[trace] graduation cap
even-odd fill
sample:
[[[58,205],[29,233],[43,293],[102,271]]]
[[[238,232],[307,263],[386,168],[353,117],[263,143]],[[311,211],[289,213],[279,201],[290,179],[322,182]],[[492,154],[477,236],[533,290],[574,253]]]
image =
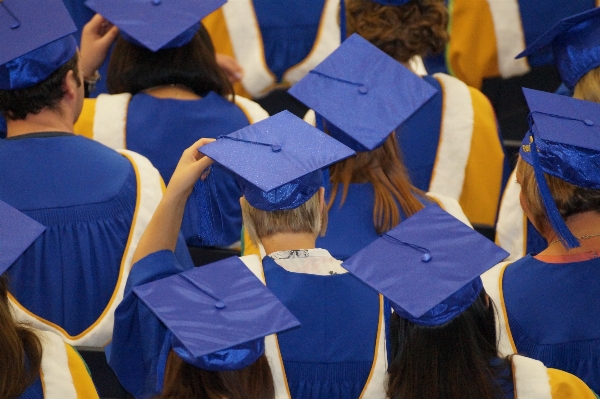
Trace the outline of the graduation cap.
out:
[[[387,297],[398,314],[416,324],[426,326],[433,326],[445,324],[466,310],[477,298],[483,287],[479,276],[508,256],[507,252],[436,205],[429,205],[409,218],[345,261],[342,266],[368,285]]]
[[[76,30],[75,25],[61,0],[0,0],[0,90],[16,90],[30,87],[45,80],[56,70],[67,62],[76,54],[77,42],[72,35]]]
[[[45,230],[44,226],[4,202],[0,201],[0,275],[2,275],[31,245]]]
[[[537,39],[515,58],[519,58],[550,49],[552,50],[553,58],[563,81],[568,88],[572,90],[580,79],[588,72],[600,65],[600,8],[596,8],[580,13],[561,20]]]
[[[230,258],[133,288],[134,293],[165,326],[169,332],[166,338],[171,340],[165,343],[162,359],[166,360],[166,355],[171,348],[186,362],[197,367],[210,371],[239,370],[255,362],[264,352],[264,336],[297,327],[301,324],[257,277],[250,271],[238,257]]]
[[[369,151],[381,145],[390,134],[433,96],[437,91],[433,86],[357,34],[353,34],[335,51],[289,90],[290,94],[315,111],[319,127],[320,117],[324,118],[329,134],[356,151]]]
[[[119,28],[122,37],[126,40],[155,52],[161,49],[180,47],[190,42],[200,27],[200,20],[224,4],[227,0],[87,0],[84,4],[101,15]]]
[[[323,184],[323,179],[321,169],[355,154],[352,150],[287,111],[283,111],[271,117],[225,136],[218,137],[216,141],[200,148],[201,152],[238,176],[238,180],[247,201],[254,207],[266,211],[295,209],[311,198]]]
[[[524,161],[533,166],[537,183],[550,223],[566,248],[579,247],[579,242],[568,229],[557,208],[542,172],[547,173],[580,187],[600,189],[600,104],[544,92],[524,88],[523,91],[530,110],[529,119],[530,130],[526,135],[520,150],[520,155]]]

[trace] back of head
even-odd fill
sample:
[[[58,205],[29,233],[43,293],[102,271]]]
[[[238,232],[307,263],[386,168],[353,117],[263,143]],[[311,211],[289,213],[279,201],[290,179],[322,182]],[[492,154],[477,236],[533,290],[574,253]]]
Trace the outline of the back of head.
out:
[[[576,84],[574,90],[573,97],[579,99],[593,102],[600,103],[600,67],[596,67],[587,72]]]
[[[152,51],[138,44],[125,40],[122,36],[118,38],[110,58],[107,75],[107,85],[109,93],[114,94],[127,92],[134,94],[153,87],[169,85],[181,85],[190,89],[199,96],[204,96],[209,90],[224,96],[234,93],[232,87],[225,75],[216,62],[214,46],[206,30],[201,24],[200,28],[189,42],[179,47],[166,48],[156,51]]]
[[[392,399],[408,398],[417,399],[448,399],[471,398],[494,399],[502,397],[501,390],[497,379],[502,370],[509,366],[508,361],[493,362],[497,357],[494,305],[483,290],[476,301],[466,310],[448,323],[432,327],[420,326],[395,314],[391,321],[392,359],[389,369],[388,397]]]
[[[236,399],[253,398],[260,399],[275,399],[275,394],[272,376],[268,361],[264,354],[249,366],[240,370],[226,371],[207,371],[184,362],[175,352],[171,351],[168,357],[165,373],[164,386],[160,399]]]
[[[439,53],[444,49],[449,37],[446,29],[448,24],[448,12],[442,0],[413,0],[403,5],[383,5],[371,0],[346,0],[347,34],[357,33],[399,62],[405,63],[415,56],[422,56]]]

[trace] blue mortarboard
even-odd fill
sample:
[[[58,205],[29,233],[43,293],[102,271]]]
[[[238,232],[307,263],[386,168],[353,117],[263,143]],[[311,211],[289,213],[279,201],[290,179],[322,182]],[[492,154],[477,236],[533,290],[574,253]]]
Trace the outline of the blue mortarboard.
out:
[[[445,324],[467,309],[476,299],[482,288],[480,275],[507,257],[508,253],[436,205],[429,205],[401,223],[396,227],[345,261],[342,266],[368,285],[380,292],[390,300],[395,310],[400,316],[420,325],[433,326]]]
[[[577,186],[594,189],[600,189],[600,104],[549,93],[528,89],[523,89],[530,110],[529,119],[530,130],[525,136],[520,152],[522,159],[534,167],[536,180],[550,221],[553,228],[567,248],[578,247],[579,242],[568,229],[559,213],[542,172],[550,174]]]
[[[146,48],[154,52],[163,49],[179,47],[189,43],[200,27],[200,20],[224,4],[227,0],[88,0],[84,3],[118,27],[123,38],[128,41]]]
[[[568,17],[560,21],[531,44],[521,53],[516,58],[527,56],[551,48],[554,60],[563,81],[568,88],[572,90],[576,84],[586,73],[600,65],[600,7]]]
[[[0,200],[0,275],[2,275],[41,234],[45,231],[45,227],[36,221],[5,203]]]
[[[287,111],[283,111],[271,117],[225,136],[220,137],[214,142],[199,148],[201,152],[237,175],[244,196],[252,206],[266,211],[294,209],[310,199],[323,184],[321,169],[355,154],[352,150]]]
[[[238,257],[232,257],[215,263],[188,271],[134,288],[134,292],[142,302],[146,305],[169,330],[161,357],[161,363],[166,362],[166,355],[171,348],[186,362],[202,369],[213,371],[242,369],[255,362],[264,352],[264,336],[297,327],[301,324],[257,277],[250,271]]]
[[[353,34],[326,59],[290,89],[289,93],[311,108],[326,120],[328,131],[332,136],[356,151],[368,151],[380,146],[391,133],[435,94],[437,90],[431,85],[357,34]]]
[[[77,42],[72,35],[76,30],[75,25],[61,0],[1,0],[0,5],[0,90],[14,90],[26,88],[36,85],[46,79],[56,70],[67,62],[76,54]]]

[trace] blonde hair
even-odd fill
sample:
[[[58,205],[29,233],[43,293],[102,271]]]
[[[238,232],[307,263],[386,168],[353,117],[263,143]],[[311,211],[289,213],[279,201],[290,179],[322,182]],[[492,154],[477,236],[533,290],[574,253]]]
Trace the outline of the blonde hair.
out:
[[[574,185],[550,174],[544,173],[545,178],[552,197],[561,216],[565,220],[570,216],[579,213],[594,211],[600,213],[600,190],[585,188]],[[521,194],[530,214],[531,221],[538,230],[543,234],[552,228],[542,199],[540,194],[533,167],[519,156],[517,164],[517,173],[521,178]]]
[[[597,67],[587,72],[575,85],[573,98],[589,101],[593,102],[600,103],[600,67]]]
[[[316,236],[325,234],[327,223],[327,212],[321,212],[320,194],[321,190],[318,190],[310,199],[297,208],[288,210],[284,210],[266,211],[258,209],[249,204],[243,196],[241,200],[241,207],[244,226],[248,232],[250,238],[255,245],[260,244],[264,238],[280,233],[310,233]]]

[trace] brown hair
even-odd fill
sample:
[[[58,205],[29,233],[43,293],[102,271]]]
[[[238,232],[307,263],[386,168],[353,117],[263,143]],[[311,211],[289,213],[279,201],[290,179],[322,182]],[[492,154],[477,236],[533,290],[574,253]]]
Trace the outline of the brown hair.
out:
[[[436,54],[444,50],[445,46],[449,39],[447,31],[448,19],[448,12],[442,0],[414,0],[402,6],[382,5],[370,0],[346,0],[347,31],[348,35],[355,32],[398,61],[404,63],[408,62],[412,57]]]
[[[559,212],[564,220],[573,215],[579,213],[594,211],[600,213],[600,190],[590,189],[576,186],[550,174],[544,173],[550,192]],[[520,177],[521,189],[521,194],[532,219],[531,221],[538,230],[543,234],[552,228],[536,181],[533,167],[519,156],[517,164],[517,173]]]
[[[0,371],[0,398],[6,398],[10,399],[18,397],[39,377],[42,353],[42,348],[38,337],[33,331],[23,326],[17,325],[13,319],[11,314],[7,296],[8,288],[7,278],[4,274],[0,279]]]
[[[107,73],[107,87],[110,94],[127,93],[135,94],[152,87],[175,84],[186,86],[199,96],[204,96],[209,91],[225,96],[233,93],[232,85],[216,62],[214,46],[206,29],[202,26],[189,43],[180,47],[160,50],[153,52],[141,46],[131,43],[120,37],[117,40],[109,62]]]
[[[63,88],[63,84],[66,76],[69,71],[73,71],[73,75],[79,87],[82,83],[79,76],[78,57],[78,52],[72,58],[52,73],[49,77],[33,86],[27,88],[12,90],[0,90],[0,111],[7,119],[14,120],[21,120],[26,118],[28,114],[39,114],[44,108],[56,109],[58,105],[65,95]]]
[[[573,98],[575,98],[593,102],[600,103],[600,67],[597,67],[587,72],[575,85],[574,91]]]
[[[269,399],[275,399],[273,379],[267,358],[264,354],[253,364],[243,369],[234,371],[208,371],[193,366],[183,361],[175,352],[170,351],[167,361],[163,391],[159,399]]]
[[[251,206],[244,197],[242,197],[241,206],[243,222],[253,243],[257,245],[265,238],[280,233],[308,233],[316,235],[324,235],[327,227],[327,212],[320,212],[320,189],[311,198],[297,208],[288,210],[264,211]]]
[[[425,198],[425,194],[411,184],[406,169],[401,160],[395,133],[391,133],[381,146],[369,152],[360,152],[356,155],[333,165],[329,169],[332,188],[327,210],[331,209],[335,201],[339,185],[343,185],[342,196],[340,206],[344,203],[351,183],[370,183],[373,187],[375,194],[375,201],[373,211],[373,220],[375,228],[378,234],[386,232],[395,226],[400,222],[400,208],[409,217],[423,208],[420,198]]]

